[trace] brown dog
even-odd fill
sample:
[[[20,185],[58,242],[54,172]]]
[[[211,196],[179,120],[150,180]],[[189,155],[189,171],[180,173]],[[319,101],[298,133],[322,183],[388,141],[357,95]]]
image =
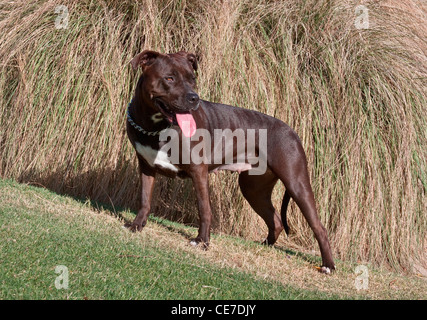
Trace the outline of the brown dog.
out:
[[[201,100],[195,91],[196,81],[197,60],[194,54],[183,52],[164,54],[146,50],[134,57],[131,62],[134,69],[142,68],[142,74],[138,81],[134,96],[128,108],[127,132],[138,158],[141,176],[142,192],[141,208],[130,227],[131,231],[140,231],[145,226],[150,210],[151,198],[156,174],[192,178],[197,197],[200,221],[198,235],[191,244],[203,243],[207,247],[210,238],[211,210],[208,183],[208,173],[217,170],[225,169],[239,172],[239,184],[244,197],[267,224],[269,230],[266,243],[270,245],[274,244],[282,230],[289,231],[286,219],[286,212],[289,201],[292,197],[299,207],[314,233],[320,248],[322,259],[322,272],[329,273],[335,269],[327,234],[317,214],[314,197],[310,183],[305,154],[298,136],[288,125],[277,119],[258,112],[240,108]],[[273,188],[279,178],[286,187],[280,216],[272,205],[271,198]]]

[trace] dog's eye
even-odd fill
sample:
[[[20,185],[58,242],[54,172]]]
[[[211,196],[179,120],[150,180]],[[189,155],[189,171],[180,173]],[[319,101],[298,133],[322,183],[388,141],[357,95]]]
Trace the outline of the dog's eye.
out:
[[[172,77],[168,76],[170,77],[165,77],[165,80],[169,82],[173,82],[174,81],[173,77]]]

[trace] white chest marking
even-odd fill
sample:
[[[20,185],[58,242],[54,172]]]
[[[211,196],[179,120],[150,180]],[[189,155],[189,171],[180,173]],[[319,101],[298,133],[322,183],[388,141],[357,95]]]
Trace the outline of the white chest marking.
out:
[[[165,151],[152,149],[152,148],[148,146],[144,146],[137,142],[135,142],[136,150],[148,163],[150,166],[154,167],[157,165],[163,168],[165,168],[178,173],[179,169],[177,167],[172,164],[168,158],[168,154]]]

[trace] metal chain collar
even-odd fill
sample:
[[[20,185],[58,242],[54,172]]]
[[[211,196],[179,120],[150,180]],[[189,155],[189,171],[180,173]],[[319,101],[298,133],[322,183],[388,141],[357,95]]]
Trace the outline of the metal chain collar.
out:
[[[170,124],[167,128],[157,131],[147,131],[140,126],[135,123],[132,118],[131,119],[129,108],[130,110],[131,101],[128,105],[127,112],[127,120],[130,124],[133,127],[140,132],[144,134],[149,136],[153,136],[160,135],[160,131],[161,132],[171,127],[171,125]]]

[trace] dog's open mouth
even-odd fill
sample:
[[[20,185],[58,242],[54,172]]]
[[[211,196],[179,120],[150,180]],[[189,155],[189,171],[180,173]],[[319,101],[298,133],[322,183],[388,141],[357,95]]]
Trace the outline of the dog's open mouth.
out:
[[[165,117],[169,123],[174,124],[179,126],[183,133],[185,137],[189,137],[193,136],[197,128],[194,118],[190,112],[184,113],[177,113],[173,111],[160,99],[157,98],[153,100],[160,111]]]
[[[157,106],[161,113],[162,113],[169,123],[177,125],[178,123],[177,124],[176,114],[172,111],[169,108],[163,101],[158,98],[154,98],[156,99],[153,99],[154,104]]]

